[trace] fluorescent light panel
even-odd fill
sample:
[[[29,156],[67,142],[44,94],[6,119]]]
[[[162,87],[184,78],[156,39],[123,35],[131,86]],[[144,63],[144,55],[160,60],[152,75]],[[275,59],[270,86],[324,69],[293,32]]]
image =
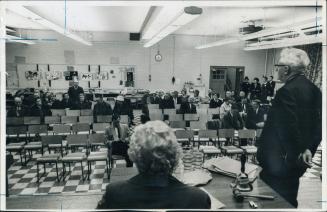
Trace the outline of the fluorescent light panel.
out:
[[[174,32],[180,28],[181,27],[189,23],[196,18],[202,13],[202,9],[198,8],[200,11],[201,9],[201,13],[197,14],[190,14],[186,12],[185,13],[185,9],[178,14],[169,24],[164,27],[150,40],[144,44],[144,48],[145,46],[146,48],[151,46],[158,42],[170,34]]]
[[[14,42],[27,44],[31,45],[36,43],[34,41],[30,41],[30,40],[15,36],[10,35],[6,35],[6,40],[10,42]]]

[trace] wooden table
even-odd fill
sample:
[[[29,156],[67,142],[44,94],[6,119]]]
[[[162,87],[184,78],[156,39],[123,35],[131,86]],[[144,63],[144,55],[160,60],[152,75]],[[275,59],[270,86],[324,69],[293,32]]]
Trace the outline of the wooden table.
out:
[[[291,205],[272,189],[260,179],[257,179],[253,184],[254,189],[251,193],[255,194],[270,195],[276,196],[274,200],[260,200],[256,198],[245,198],[244,203],[239,203],[234,200],[231,188],[230,188],[229,184],[235,180],[233,178],[224,176],[216,173],[212,173],[213,180],[203,187],[209,192],[209,193],[220,201],[225,204],[227,209],[250,209],[249,200],[253,201],[258,205],[258,209],[293,208],[295,208]],[[139,172],[134,168],[113,168],[111,172],[110,183],[121,181],[125,181],[134,176]]]

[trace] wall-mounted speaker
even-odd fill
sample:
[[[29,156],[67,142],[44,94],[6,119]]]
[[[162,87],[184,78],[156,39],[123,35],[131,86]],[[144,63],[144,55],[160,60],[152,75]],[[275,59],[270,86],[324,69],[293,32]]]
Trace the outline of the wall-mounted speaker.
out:
[[[140,41],[140,33],[130,33],[130,41]]]

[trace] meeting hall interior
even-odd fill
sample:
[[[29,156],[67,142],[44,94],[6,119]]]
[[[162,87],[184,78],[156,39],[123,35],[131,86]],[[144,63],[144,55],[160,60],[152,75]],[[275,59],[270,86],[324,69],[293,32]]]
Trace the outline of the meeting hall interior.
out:
[[[322,186],[325,181],[322,166],[323,149],[321,131],[321,107],[325,66],[323,57],[324,53],[326,1],[292,1],[142,1],[66,1],[0,1],[2,41],[5,45],[5,86],[5,99],[1,102],[3,123],[1,140],[2,162],[2,209],[66,210],[127,209],[285,209],[320,209],[324,206]],[[293,189],[295,193],[285,192],[284,186]]]

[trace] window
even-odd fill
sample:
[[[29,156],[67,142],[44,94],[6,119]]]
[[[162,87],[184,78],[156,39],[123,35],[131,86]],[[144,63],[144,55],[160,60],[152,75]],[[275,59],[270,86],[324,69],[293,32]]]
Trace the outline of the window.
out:
[[[212,74],[212,79],[224,79],[225,77],[225,70],[219,70],[213,69]]]

